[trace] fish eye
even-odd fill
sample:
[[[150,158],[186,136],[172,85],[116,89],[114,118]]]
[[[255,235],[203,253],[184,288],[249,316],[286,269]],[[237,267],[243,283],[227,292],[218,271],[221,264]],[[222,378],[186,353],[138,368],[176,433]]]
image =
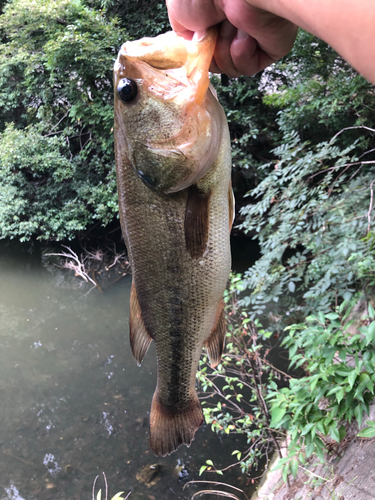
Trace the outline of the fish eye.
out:
[[[133,80],[125,78],[124,78],[122,79],[121,79],[117,87],[117,91],[121,100],[125,103],[129,103],[133,101],[136,97],[138,92],[137,85]]]

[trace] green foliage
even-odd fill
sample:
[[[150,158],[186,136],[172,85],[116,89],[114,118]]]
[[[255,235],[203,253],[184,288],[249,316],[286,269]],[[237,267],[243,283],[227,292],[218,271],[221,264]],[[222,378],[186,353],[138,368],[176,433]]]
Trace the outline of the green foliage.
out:
[[[33,236],[44,239],[58,239],[71,238],[79,231],[83,231],[89,224],[99,220],[104,224],[109,222],[117,207],[113,194],[116,188],[116,180],[113,172],[107,176],[107,183],[102,183],[98,173],[86,171],[79,155],[71,161],[67,144],[58,136],[47,137],[40,134],[35,126],[30,125],[24,130],[18,130],[9,125],[0,137],[0,233],[2,237],[20,237],[21,241],[29,239]]]
[[[245,274],[244,285],[250,292],[242,303],[251,309],[252,318],[268,316],[271,328],[282,331],[286,325],[302,319],[313,311],[329,312],[335,304],[349,299],[356,290],[370,288],[374,282],[373,268],[374,260],[372,203],[375,168],[375,122],[374,118],[375,98],[372,87],[322,42],[302,31],[290,57],[276,65],[276,70],[269,70],[266,86],[270,89],[263,99],[264,103],[278,110],[277,122],[281,133],[280,144],[272,150],[276,158],[259,167],[261,182],[247,194],[253,202],[240,210],[244,220],[240,227],[259,241],[262,256]],[[277,69],[283,76],[279,84],[274,81]]]
[[[77,233],[97,222],[106,225],[115,215],[117,210],[112,129],[113,125],[112,68],[119,47],[126,37],[116,19],[107,20],[103,14],[87,7],[79,0],[13,0],[6,5],[0,19],[2,42],[0,46],[0,129],[2,133],[0,147],[0,215],[0,237],[19,237],[24,241],[34,236],[46,239],[73,238]]]
[[[375,373],[374,368],[375,313],[368,300],[374,294],[375,278],[374,201],[375,155],[375,97],[372,86],[358,75],[327,45],[302,31],[290,56],[266,71],[261,80],[265,93],[262,103],[276,110],[278,130],[272,135],[274,158],[260,166],[256,184],[248,193],[250,204],[241,208],[243,219],[241,228],[259,242],[261,257],[236,284],[243,290],[237,306],[247,311],[249,323],[266,322],[267,330],[281,334],[287,326],[284,345],[289,347],[290,368],[298,371],[285,388],[274,378],[266,385],[259,382],[267,407],[263,414],[269,413],[269,427],[288,434],[290,441],[287,457],[279,462],[285,481],[289,473],[296,476],[300,462],[304,464],[314,454],[322,459],[333,442],[339,442],[345,435],[346,424],[354,418],[361,424],[363,413],[368,411],[374,392]],[[369,318],[361,325],[349,321],[349,313],[355,316],[364,300],[367,304]],[[229,341],[228,352],[246,359],[246,345],[238,351]],[[233,384],[229,389],[229,398],[233,399],[237,389]],[[373,435],[372,424],[363,431],[365,435]],[[223,365],[226,369],[220,376],[228,376],[231,368]],[[240,403],[243,410],[251,396]]]
[[[367,438],[371,438],[375,436],[375,422],[370,420],[366,421],[367,427],[363,428],[357,435],[359,437]]]
[[[171,29],[169,22],[166,5],[163,0],[127,0],[120,2],[113,0],[87,0],[87,4],[94,6],[94,8],[99,9],[105,8],[108,16],[111,17],[115,16],[119,18],[120,23],[126,30],[131,39],[139,39],[137,38],[156,36]]]
[[[265,103],[278,109],[278,123],[284,134],[296,131],[300,134],[302,140],[310,140],[314,143],[318,143],[333,135],[342,128],[355,125],[362,125],[369,121],[373,123],[374,101],[373,88],[371,84],[357,74],[330,46],[307,32],[300,30],[295,44],[290,54],[285,58],[277,63],[275,68],[268,70],[272,91],[268,92],[264,99]],[[357,136],[350,133],[342,138],[347,145]]]
[[[265,157],[270,159],[274,156],[269,152],[274,146],[279,134],[275,123],[277,115],[276,110],[265,104],[264,99],[266,92],[262,85],[263,75],[261,73],[252,77],[242,77],[235,79],[220,80],[216,74],[210,79],[217,92],[219,100],[223,107],[227,117],[231,138],[234,188],[237,196],[237,201],[241,203],[241,198],[247,189],[257,184],[264,176],[263,170],[258,168],[264,163]]]
[[[323,460],[328,438],[338,443],[345,437],[346,431],[344,423],[350,423],[354,417],[360,427],[364,411],[368,415],[370,403],[374,396],[375,370],[375,320],[367,319],[366,324],[360,327],[358,333],[351,332],[353,301],[351,305],[344,302],[336,312],[308,316],[305,323],[292,325],[288,330],[288,334],[282,343],[288,347],[291,366],[302,367],[306,375],[300,378],[290,379],[289,387],[279,388],[269,391],[267,399],[271,407],[271,427],[286,430],[290,438],[287,457],[278,462],[286,474],[291,472],[295,477],[299,462],[303,464],[314,454]]]
[[[273,365],[268,357],[272,344],[267,345],[273,335],[260,324],[259,320],[253,321],[238,300],[244,285],[240,275],[233,275],[225,298],[228,321],[227,351],[219,365],[214,369],[209,369],[207,357],[203,356],[197,376],[203,393],[201,397],[205,419],[214,431],[221,434],[241,434],[247,437],[247,449],[232,451],[237,461],[228,467],[239,465],[244,474],[258,468],[261,458],[278,448],[278,440],[288,438],[287,456],[279,460],[277,468],[282,468],[284,480],[291,474],[296,477],[299,465],[305,466],[313,455],[323,461],[326,454],[334,450],[346,435],[347,426],[355,419],[360,427],[364,413],[369,414],[369,406],[374,396],[375,370],[375,311],[370,303],[362,317],[358,317],[359,294],[354,295],[350,300],[342,302],[335,312],[310,314],[303,322],[288,327],[282,343],[289,350],[290,370],[294,370],[294,376],[288,375]],[[222,473],[227,469],[218,471],[210,459],[200,469],[200,474],[207,471]],[[370,422],[358,436],[370,437],[375,434],[374,425]]]
[[[371,183],[374,175],[373,166],[366,168],[353,154],[356,143],[342,150],[333,143],[321,143],[314,148],[294,134],[286,145],[281,146],[274,151],[281,158],[264,180],[252,191],[252,195],[262,198],[256,204],[245,207],[241,212],[247,216],[242,226],[247,231],[255,231],[261,246],[262,256],[245,275],[244,283],[252,294],[243,299],[243,305],[252,306],[253,316],[263,314],[272,303],[284,313],[279,328],[283,328],[288,315],[296,320],[301,313],[307,314],[317,309],[327,313],[336,300],[348,300],[357,288],[369,286],[373,280],[373,264],[374,254],[371,235],[364,238],[368,229],[368,214],[370,202]],[[361,167],[361,175],[352,175]]]
[[[253,469],[257,470],[264,455],[269,453],[274,447],[275,438],[269,427],[270,416],[264,399],[269,387],[277,386],[274,380],[280,379],[280,372],[271,366],[262,347],[261,342],[270,337],[271,333],[264,330],[259,322],[252,322],[245,311],[238,306],[238,295],[243,289],[240,275],[232,275],[229,288],[226,292],[224,297],[228,319],[227,348],[228,353],[224,355],[222,361],[214,370],[208,366],[208,360],[206,356],[201,358],[197,376],[202,392],[201,399],[205,420],[214,432],[221,434],[245,434],[248,447],[245,451],[236,450],[231,454],[236,456],[237,461],[234,465],[239,464],[243,473]],[[221,474],[225,471],[216,469],[212,460],[207,460],[206,465],[202,465],[200,472],[209,471]]]

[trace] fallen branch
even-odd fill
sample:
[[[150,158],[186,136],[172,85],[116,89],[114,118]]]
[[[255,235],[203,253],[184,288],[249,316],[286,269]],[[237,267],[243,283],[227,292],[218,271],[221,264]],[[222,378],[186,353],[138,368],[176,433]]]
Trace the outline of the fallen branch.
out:
[[[246,500],[250,500],[249,499],[245,492],[242,490],[229,484],[220,482],[212,481],[197,480],[193,480],[188,482],[184,485],[183,490],[188,486],[192,484],[204,483],[207,484],[213,484],[223,486],[227,486],[225,487],[231,488],[242,493],[246,499]],[[203,490],[206,492],[210,491],[216,493],[214,494],[218,494],[216,490]],[[220,493],[224,493],[226,492],[222,492]],[[194,498],[194,497],[195,496],[191,497]],[[233,497],[236,498],[238,497]]]
[[[77,254],[70,248],[64,245],[62,245],[68,252],[55,253],[45,254],[47,256],[57,256],[66,259],[61,267],[67,269],[75,271],[76,276],[80,276],[85,282],[90,283],[97,288],[97,283],[90,277],[86,271],[85,266],[83,261],[81,262]]]

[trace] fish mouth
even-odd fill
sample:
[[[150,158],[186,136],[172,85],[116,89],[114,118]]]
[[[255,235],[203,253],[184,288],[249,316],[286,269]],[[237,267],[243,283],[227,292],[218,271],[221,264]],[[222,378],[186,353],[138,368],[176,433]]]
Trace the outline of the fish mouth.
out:
[[[140,40],[127,42],[121,47],[119,58],[115,66],[115,73],[122,73],[125,67],[136,76],[146,80],[157,79],[156,71],[162,72],[161,76],[170,78],[172,87],[174,83],[191,88],[191,103],[200,105],[203,101],[209,86],[209,68],[214,52],[218,31],[217,27],[212,27],[205,31],[199,38],[194,36],[192,40],[186,40],[172,31],[153,38],[144,38]],[[169,97],[168,92],[163,94],[163,99],[173,98],[175,94],[172,90]],[[152,84],[147,86],[151,88]]]
[[[182,67],[186,63],[188,56],[188,50],[184,40],[179,37],[172,31],[154,38],[145,38],[135,41],[127,42],[122,46],[121,53],[126,57],[144,62],[155,69],[174,69]]]

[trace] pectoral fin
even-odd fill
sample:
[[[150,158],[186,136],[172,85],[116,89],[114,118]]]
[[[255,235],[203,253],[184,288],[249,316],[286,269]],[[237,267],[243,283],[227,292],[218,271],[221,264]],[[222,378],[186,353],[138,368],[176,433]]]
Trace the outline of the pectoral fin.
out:
[[[201,257],[204,253],[208,242],[209,224],[209,211],[210,191],[206,192],[207,193],[200,191],[196,185],[192,185],[189,189],[188,197],[186,205],[185,220],[184,224],[185,230],[185,241],[186,247],[191,257],[195,259]]]
[[[216,367],[220,361],[223,352],[225,340],[226,330],[226,321],[224,307],[224,302],[225,301],[221,300],[218,307],[215,319],[215,326],[212,331],[205,343],[212,368]]]
[[[147,351],[152,340],[152,338],[147,331],[142,318],[141,311],[138,300],[134,280],[131,287],[130,306],[130,316],[129,321],[130,339],[130,343],[133,356],[140,365]]]

